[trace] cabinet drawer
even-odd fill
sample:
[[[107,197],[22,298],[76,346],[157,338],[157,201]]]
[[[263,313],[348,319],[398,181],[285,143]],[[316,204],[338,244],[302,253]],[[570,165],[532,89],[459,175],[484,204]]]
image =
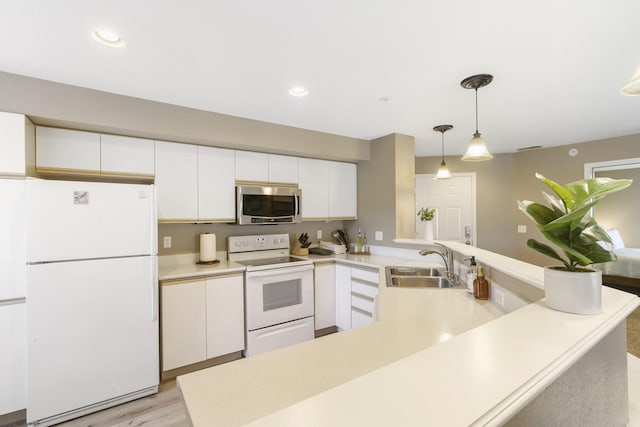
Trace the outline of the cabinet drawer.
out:
[[[375,302],[373,298],[366,297],[358,295],[352,294],[351,303],[352,307],[354,307],[372,314],[372,316],[375,311]]]
[[[371,299],[379,294],[378,287],[371,284],[355,280],[352,280],[351,284],[351,288],[352,292],[370,297]]]
[[[373,317],[367,314],[360,311],[354,309],[351,313],[351,317],[352,327],[354,328],[370,324],[374,321]]]
[[[377,271],[373,271],[360,269],[352,268],[352,278],[360,279],[378,285],[379,281],[379,274]]]

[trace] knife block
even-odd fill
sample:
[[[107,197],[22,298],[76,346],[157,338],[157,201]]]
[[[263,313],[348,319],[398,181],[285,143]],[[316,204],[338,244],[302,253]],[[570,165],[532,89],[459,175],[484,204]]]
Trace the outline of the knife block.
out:
[[[308,255],[309,253],[308,248],[303,248],[298,240],[294,241],[293,246],[291,249],[291,254],[296,255]]]

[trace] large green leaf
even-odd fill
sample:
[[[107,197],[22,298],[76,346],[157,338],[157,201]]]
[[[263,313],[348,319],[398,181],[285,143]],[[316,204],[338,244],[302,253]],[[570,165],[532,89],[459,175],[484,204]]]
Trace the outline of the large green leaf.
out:
[[[633,180],[628,179],[621,179],[617,180],[602,177],[604,178],[593,178],[585,179],[566,184],[565,189],[573,194],[576,205],[580,205],[591,199],[598,201],[607,194],[620,191],[630,186]]]
[[[531,219],[540,227],[554,221],[558,216],[554,211],[547,207],[541,204],[535,202],[524,200],[526,201],[518,201],[518,206],[520,210],[524,213]]]
[[[551,247],[542,243],[541,243],[534,239],[527,239],[527,246],[545,255],[558,260],[562,262],[567,268],[571,269],[571,266]]]
[[[561,216],[567,213],[565,209],[565,207],[561,200],[545,192],[542,192],[543,197],[551,207],[558,216]]]
[[[561,185],[549,179],[538,173],[536,173],[536,178],[542,181],[550,187],[560,198],[563,202],[565,206],[565,211],[571,211],[573,208],[575,203],[574,199],[574,195],[567,189]]]

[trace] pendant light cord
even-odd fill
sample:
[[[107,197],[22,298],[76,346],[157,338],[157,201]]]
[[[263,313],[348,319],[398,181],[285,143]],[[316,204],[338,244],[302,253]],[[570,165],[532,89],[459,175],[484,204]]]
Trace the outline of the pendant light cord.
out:
[[[476,122],[476,131],[475,129],[476,135],[478,132],[478,101],[477,88],[475,88],[475,104]]]
[[[444,132],[441,132],[442,136],[442,163],[444,163]]]

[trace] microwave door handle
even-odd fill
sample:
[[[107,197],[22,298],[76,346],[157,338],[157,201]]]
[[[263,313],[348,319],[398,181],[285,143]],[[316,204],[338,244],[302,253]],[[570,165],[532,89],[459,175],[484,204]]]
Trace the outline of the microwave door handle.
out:
[[[294,197],[295,197],[295,211],[297,215],[300,215],[299,197],[299,196],[297,193]]]

